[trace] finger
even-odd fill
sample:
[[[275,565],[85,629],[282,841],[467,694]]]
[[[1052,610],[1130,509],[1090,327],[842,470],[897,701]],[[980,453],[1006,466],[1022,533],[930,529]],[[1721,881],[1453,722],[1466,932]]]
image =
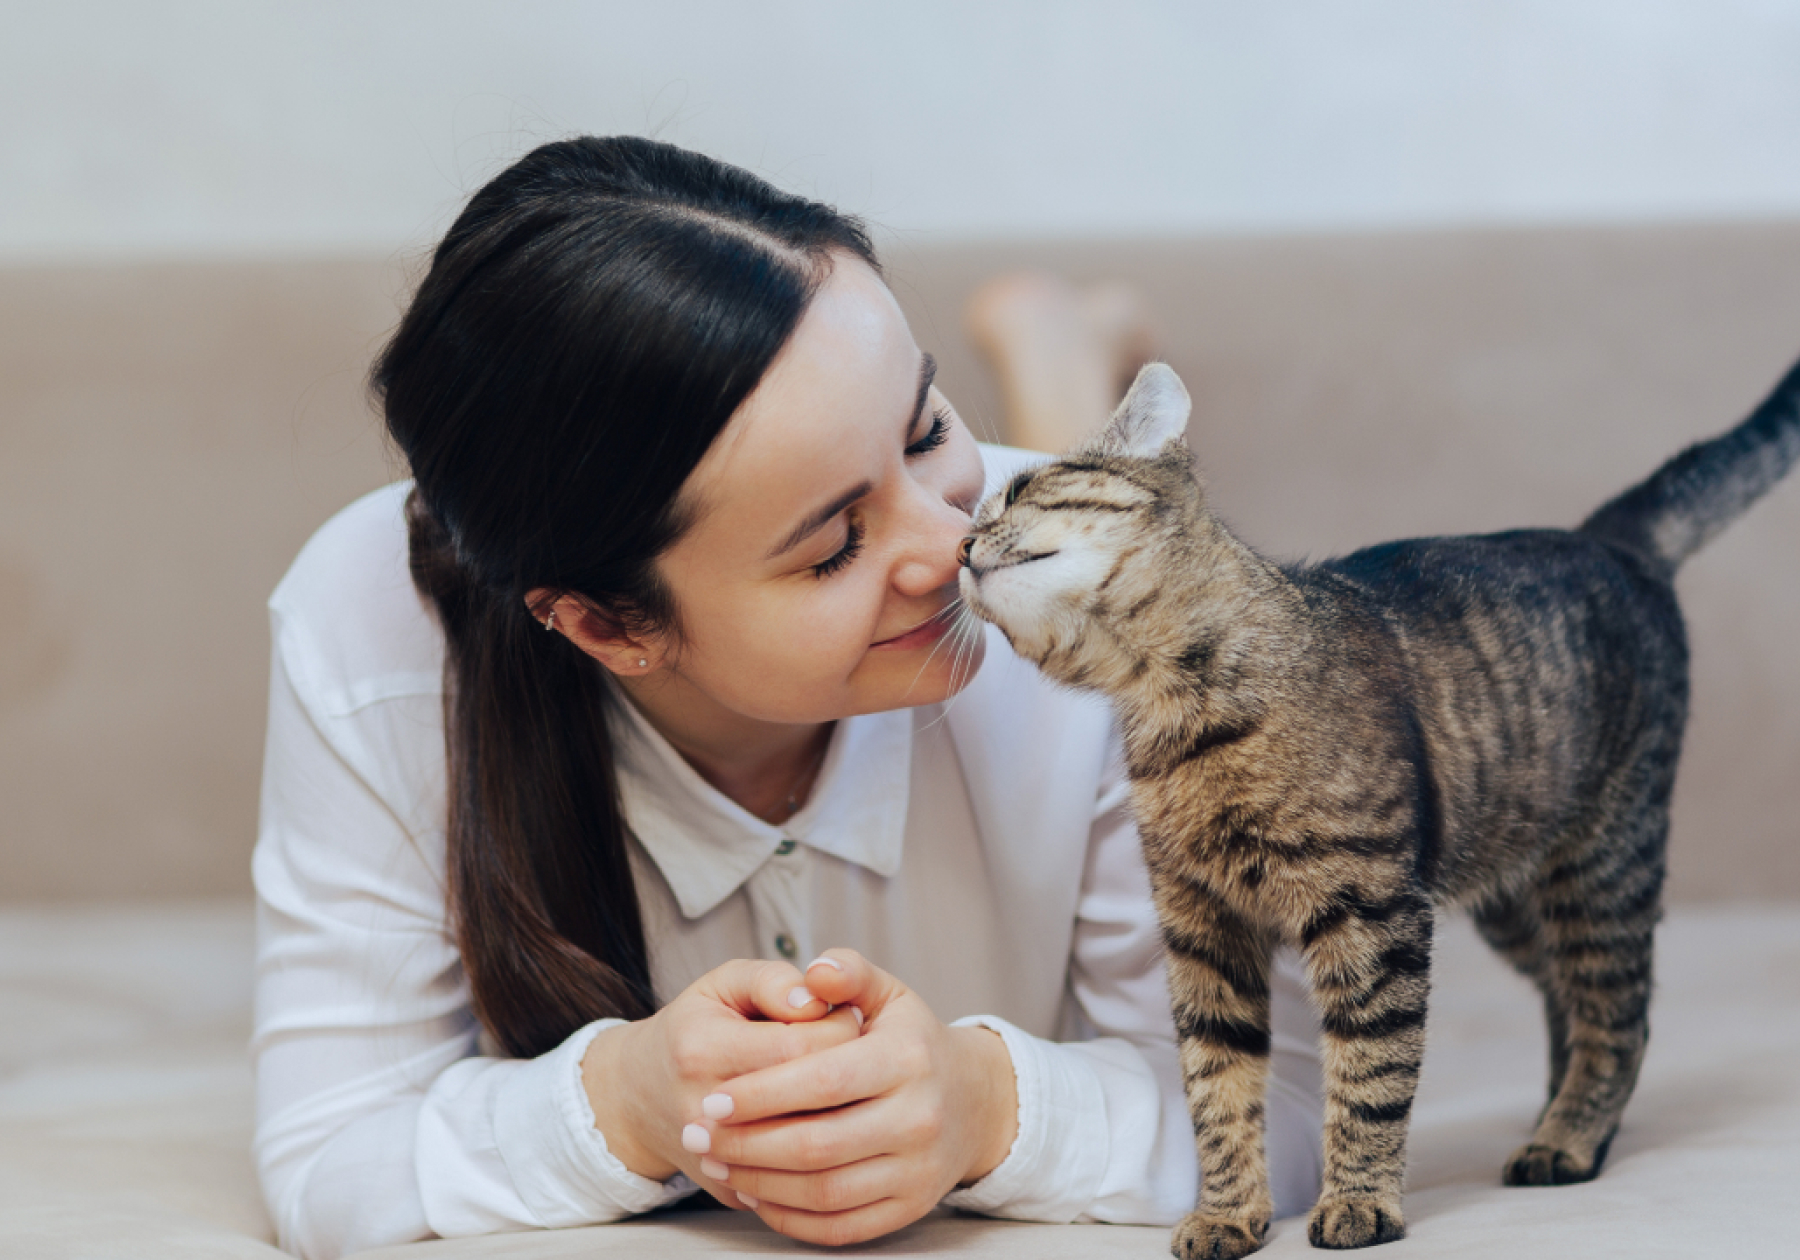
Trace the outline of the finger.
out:
[[[754,1192],[754,1180],[750,1175],[751,1170],[732,1168],[708,1156],[701,1155],[696,1162],[691,1156],[687,1162],[691,1165],[682,1169],[691,1180],[723,1206],[735,1211],[753,1210],[761,1204]],[[784,1188],[782,1192],[792,1194],[793,1190]]]
[[[806,1023],[743,1022],[730,1026],[707,1058],[707,1068],[715,1080],[728,1081],[772,1066],[794,1061],[841,1046],[858,1038],[861,1028],[853,1011],[840,1009]]]
[[[814,1213],[759,1200],[753,1209],[762,1220],[778,1232],[798,1240],[824,1246],[837,1247],[863,1242],[894,1232],[925,1215],[933,1205],[927,1202],[889,1198],[841,1213]]]
[[[834,1006],[854,1006],[859,1008],[865,1020],[874,1020],[886,1005],[908,991],[903,984],[852,949],[837,948],[826,951],[807,966],[804,976],[806,988],[813,994]]]
[[[894,1108],[892,1099],[876,1099],[827,1112],[780,1116],[744,1125],[727,1125],[711,1128],[704,1139],[709,1157],[733,1169],[754,1168],[793,1172],[819,1172],[913,1147],[926,1136],[921,1130],[931,1118],[914,1114],[918,1109]]]
[[[746,1019],[763,1019],[787,1023],[821,1018],[829,1011],[828,1003],[815,997],[806,987],[802,974],[789,963],[770,960],[734,960],[714,969],[697,982],[695,987]]]
[[[737,1189],[727,1181],[731,1172],[726,1166],[703,1156],[695,1167],[681,1170],[703,1190],[723,1206],[735,1210],[747,1210],[748,1206],[739,1196]]]
[[[786,1114],[824,1111],[880,1096],[896,1088],[906,1075],[901,1057],[879,1039],[858,1038],[843,1044],[753,1071],[723,1083],[718,1093],[731,1099],[732,1107],[725,1119],[735,1126]]]
[[[801,1209],[812,1213],[833,1213],[853,1210],[894,1196],[904,1174],[903,1162],[892,1156],[882,1156],[815,1173],[800,1173],[754,1168],[728,1169],[731,1190],[773,1206]]]

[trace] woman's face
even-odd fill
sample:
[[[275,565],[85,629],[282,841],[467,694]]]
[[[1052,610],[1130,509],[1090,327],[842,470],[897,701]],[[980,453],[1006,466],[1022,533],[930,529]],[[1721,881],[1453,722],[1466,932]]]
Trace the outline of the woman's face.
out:
[[[943,613],[956,597],[957,550],[983,486],[983,470],[976,442],[931,381],[934,364],[918,350],[900,310],[883,282],[862,262],[840,256],[785,347],[687,480],[681,492],[695,522],[658,562],[679,614],[679,639],[659,646],[681,684],[735,715],[768,722],[800,723],[936,702],[967,681],[980,659],[980,636],[951,634],[959,618]]]

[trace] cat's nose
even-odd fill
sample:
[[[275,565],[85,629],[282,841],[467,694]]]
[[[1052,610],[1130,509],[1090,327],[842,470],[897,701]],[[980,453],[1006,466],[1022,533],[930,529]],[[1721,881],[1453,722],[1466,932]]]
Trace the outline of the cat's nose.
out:
[[[972,545],[974,541],[973,535],[968,535],[963,538],[957,546],[956,553],[958,564],[963,567],[968,567],[970,563]]]

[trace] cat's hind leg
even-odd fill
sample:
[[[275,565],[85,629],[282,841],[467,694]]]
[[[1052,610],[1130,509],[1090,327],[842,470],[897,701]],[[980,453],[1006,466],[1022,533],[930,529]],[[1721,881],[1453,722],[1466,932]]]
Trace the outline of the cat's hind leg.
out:
[[[1597,1176],[1639,1073],[1648,1038],[1648,1008],[1651,994],[1653,932],[1660,915],[1668,820],[1666,787],[1640,809],[1616,812],[1585,850],[1552,861],[1538,884],[1537,908],[1542,920],[1554,1002],[1566,1021],[1566,1058],[1559,1085],[1530,1142],[1509,1159],[1502,1177],[1508,1185],[1568,1184]]]
[[[1568,1059],[1568,1027],[1566,1014],[1551,972],[1543,921],[1531,895],[1497,897],[1474,908],[1473,919],[1484,940],[1538,987],[1544,1004],[1549,1048],[1549,1074],[1545,1108],[1554,1100],[1566,1071]]]
[[[1177,1260],[1233,1260],[1261,1248],[1273,1211],[1264,1144],[1264,1116],[1270,1052],[1269,985],[1270,944],[1209,890],[1191,879],[1156,878],[1154,890],[1166,947],[1166,964],[1184,1083],[1200,1164],[1200,1203],[1174,1230],[1170,1249]]]
[[[1405,1142],[1423,1055],[1433,918],[1429,903],[1421,891],[1403,886],[1379,896],[1346,888],[1316,915],[1304,933],[1303,944],[1314,997],[1320,1011],[1325,1070],[1324,1173],[1321,1195],[1309,1221],[1309,1238],[1315,1246],[1342,1249],[1384,1243],[1405,1236],[1402,1200],[1405,1171]]]

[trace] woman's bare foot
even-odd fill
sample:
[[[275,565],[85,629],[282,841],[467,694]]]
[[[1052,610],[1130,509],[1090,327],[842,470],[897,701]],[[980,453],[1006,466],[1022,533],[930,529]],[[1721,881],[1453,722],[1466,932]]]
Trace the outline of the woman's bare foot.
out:
[[[1063,450],[1099,427],[1122,396],[1139,367],[1154,355],[1154,339],[1147,309],[1138,291],[1121,284],[1102,284],[1078,288],[1060,278],[1041,272],[1007,274],[985,283],[969,300],[965,313],[966,330],[999,379],[1003,398],[1007,441],[1018,446],[1047,451]]]

